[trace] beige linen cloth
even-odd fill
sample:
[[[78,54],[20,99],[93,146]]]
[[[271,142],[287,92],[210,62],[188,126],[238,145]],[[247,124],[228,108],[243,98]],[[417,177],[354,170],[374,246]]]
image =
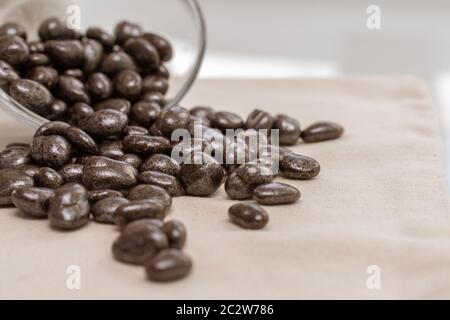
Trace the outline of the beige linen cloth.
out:
[[[346,129],[343,139],[315,144],[299,144],[293,148],[296,152],[314,157],[322,164],[322,173],[312,181],[287,181],[302,190],[301,202],[289,206],[268,207],[270,221],[266,229],[259,231],[242,230],[227,221],[227,210],[235,202],[228,200],[222,188],[213,198],[180,197],[175,199],[169,219],[181,219],[186,225],[189,233],[186,251],[193,259],[194,267],[190,276],[180,282],[161,284],[146,281],[143,268],[119,263],[112,258],[110,247],[118,233],[114,227],[92,223],[76,232],[60,232],[50,229],[47,221],[29,219],[14,209],[0,209],[0,298],[54,298],[197,299],[240,298],[259,299],[351,298],[377,299],[392,298],[450,298],[450,241],[449,198],[445,182],[440,140],[434,108],[423,83],[411,77],[364,77],[332,80],[199,81],[184,102],[185,106],[205,104],[246,115],[255,107],[275,113],[287,113],[299,119],[304,126],[318,120],[330,120],[343,124]],[[12,141],[28,141],[32,133],[1,114],[0,122],[0,146]],[[80,266],[81,273],[81,290],[68,290],[66,269],[72,265]],[[380,271],[380,288],[374,290],[367,287],[370,265]]]

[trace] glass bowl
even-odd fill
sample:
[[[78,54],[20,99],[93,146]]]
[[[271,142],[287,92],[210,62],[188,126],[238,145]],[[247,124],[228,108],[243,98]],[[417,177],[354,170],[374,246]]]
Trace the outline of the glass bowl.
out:
[[[25,25],[29,32],[29,40],[35,39],[39,24],[45,19],[51,16],[67,17],[75,11],[79,11],[82,32],[92,26],[98,26],[109,32],[113,32],[115,25],[122,20],[126,20],[141,24],[145,31],[159,34],[169,40],[174,49],[174,55],[171,61],[165,64],[169,71],[171,76],[169,80],[169,90],[166,96],[166,108],[178,104],[192,86],[198,74],[204,56],[206,45],[206,29],[204,19],[199,5],[196,0],[73,0],[69,2],[59,1],[56,6],[54,2],[42,0],[43,1],[27,1],[21,10],[34,10],[25,6],[36,6],[36,2],[42,3],[40,9],[34,11],[33,21],[15,21],[12,17],[11,20]],[[36,128],[49,121],[33,112],[20,104],[0,89],[0,105],[10,116],[27,125]],[[48,4],[48,8],[41,7]]]

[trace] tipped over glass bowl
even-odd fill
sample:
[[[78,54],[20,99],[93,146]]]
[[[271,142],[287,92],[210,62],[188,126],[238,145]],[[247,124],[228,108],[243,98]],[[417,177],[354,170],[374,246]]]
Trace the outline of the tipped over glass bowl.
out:
[[[144,32],[149,32],[160,35],[169,41],[173,49],[173,58],[165,64],[170,74],[169,83],[169,89],[165,97],[165,103],[163,107],[170,107],[178,104],[190,89],[198,74],[204,56],[206,45],[206,31],[204,19],[200,8],[196,0],[104,0],[73,0],[69,2],[59,1],[57,6],[51,1],[29,1],[22,4],[20,10],[34,12],[32,21],[14,21],[14,17],[5,22],[16,22],[26,27],[28,35],[28,42],[38,39],[37,31],[41,22],[51,16],[56,16],[65,21],[79,22],[82,34],[90,27],[99,27],[112,34],[117,23],[124,20],[141,25]],[[0,89],[0,105],[10,116],[31,127],[37,128],[49,120],[33,112],[13,99],[4,91]],[[48,5],[48,9],[44,8],[35,9],[37,2],[44,6]]]

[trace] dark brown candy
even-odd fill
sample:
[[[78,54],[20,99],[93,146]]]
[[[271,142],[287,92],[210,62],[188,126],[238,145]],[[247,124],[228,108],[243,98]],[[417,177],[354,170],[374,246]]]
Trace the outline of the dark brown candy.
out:
[[[181,181],[187,194],[191,195],[204,197],[209,196],[216,192],[219,188],[221,186],[224,175],[224,171],[221,165],[213,158],[202,153],[202,164],[196,164],[193,162],[190,164],[182,163],[179,175]]]
[[[19,168],[20,170],[28,176],[32,178],[34,178],[34,177],[37,173],[40,168],[40,166],[38,165],[26,165],[24,166]]]
[[[187,129],[192,136],[196,136],[196,129],[198,131],[197,132],[201,132],[203,136],[201,137],[204,139],[209,141],[213,140],[206,133],[211,130],[217,130],[217,129],[213,129],[209,127],[210,123],[209,119],[205,119],[201,118],[191,115],[190,119],[191,117],[190,123]],[[220,134],[221,138],[224,135],[218,130],[218,135]]]
[[[234,200],[244,200],[252,198],[255,186],[245,182],[241,177],[234,172],[232,172],[227,178],[225,184],[225,190],[229,197]]]
[[[254,129],[258,130],[263,129],[271,129],[274,121],[272,116],[268,113],[264,111],[258,109],[254,109],[249,115],[246,121],[245,126],[247,129]]]
[[[170,73],[166,66],[162,63],[160,63],[160,64],[154,72],[153,70],[153,74],[156,76],[168,79],[170,78]]]
[[[161,106],[163,106],[167,103],[163,94],[159,92],[145,92],[140,96],[140,100],[142,101],[155,102],[159,104]]]
[[[76,103],[71,106],[69,111],[72,122],[73,121],[77,124],[80,120],[86,118],[94,112],[93,108],[88,105],[88,104],[83,103],[79,102],[81,103]]]
[[[291,153],[281,155],[279,164],[280,170],[283,176],[291,179],[308,180],[312,179],[318,175],[320,171],[320,165],[315,159],[308,157]]]
[[[126,53],[122,51],[117,52],[113,52],[107,55],[103,60],[100,69],[101,71],[109,76],[112,76],[121,71],[126,70],[136,70],[137,68],[132,58]]]
[[[47,218],[48,214],[49,201],[54,195],[54,190],[45,188],[29,187],[24,188],[16,189],[12,192],[11,198],[14,205],[19,209],[33,217],[38,218]]]
[[[81,120],[79,124],[82,129],[93,137],[99,139],[103,138],[107,138],[111,136],[120,135],[128,124],[128,117],[124,114],[118,111],[114,110],[101,110],[95,112],[87,117]]]
[[[87,75],[91,74],[97,70],[102,60],[103,56],[103,47],[100,42],[92,39],[85,39],[82,44],[83,45],[84,63],[82,69],[83,73]]]
[[[160,200],[164,206],[166,211],[169,210],[172,204],[172,200],[171,196],[167,192],[167,191],[160,187],[154,185],[150,185],[144,184],[146,185],[139,185],[130,190],[128,197],[129,201],[135,201],[151,199],[156,200]]]
[[[7,206],[12,204],[11,195],[14,190],[27,187],[34,187],[34,182],[32,178],[25,174],[22,170],[13,168],[5,169],[0,170],[0,206]]]
[[[158,117],[161,111],[160,105],[156,102],[150,102],[141,100],[132,105],[130,113],[130,119],[138,124],[142,126],[148,127],[152,126]]]
[[[257,186],[257,185],[269,183],[273,181],[274,177],[273,171],[268,167],[264,165],[257,163],[247,163],[238,167],[234,172],[244,180],[246,184],[253,186]]]
[[[138,177],[138,181],[141,183],[155,185],[164,188],[171,196],[175,197],[184,194],[184,190],[182,185],[179,180],[175,177],[161,172],[155,171],[146,171],[141,173]]]
[[[156,128],[155,124],[148,129],[149,135],[154,136],[163,136],[163,134],[161,130],[157,127]]]
[[[51,105],[50,109],[50,113],[47,118],[52,121],[57,121],[64,120],[66,117],[68,112],[68,108],[67,104],[63,101],[58,99],[54,99]]]
[[[256,188],[254,192],[254,199],[259,203],[265,205],[273,205],[290,204],[295,202],[300,199],[301,195],[299,190],[293,186],[284,183],[272,182],[272,183],[261,185]]]
[[[137,169],[139,169],[140,168],[142,164],[142,160],[138,155],[134,154],[124,154],[124,155],[118,158],[118,160],[122,161],[131,165]]]
[[[117,44],[122,45],[129,39],[132,38],[140,37],[142,34],[142,29],[140,25],[127,21],[122,21],[117,24],[117,25],[115,29],[115,35]]]
[[[178,280],[183,278],[187,276],[190,272],[192,268],[192,263],[189,257],[179,250],[175,249],[169,249],[162,251],[156,255],[146,262],[145,267],[148,279],[152,281],[162,282],[166,282]]]
[[[25,30],[23,26],[19,24],[12,22],[7,22],[0,26],[0,37],[5,36],[16,36],[20,37],[25,40],[27,39],[27,35]]]
[[[41,126],[35,133],[35,137],[44,136],[54,135],[58,135],[63,137],[67,139],[73,147],[77,148],[77,150],[86,153],[97,154],[97,145],[95,141],[85,132],[77,127],[73,127],[64,122],[54,121],[52,122],[48,122]]]
[[[84,79],[84,74],[83,70],[79,69],[66,69],[68,70],[64,70],[61,74],[62,75],[73,77],[81,81],[85,80]]]
[[[58,172],[62,178],[63,178],[65,183],[80,183],[82,182],[83,170],[83,165],[79,164],[66,164],[58,170]]]
[[[48,56],[42,53],[33,53],[29,55],[27,63],[27,68],[31,68],[41,66],[47,66],[50,64],[50,60]]]
[[[92,214],[95,221],[102,223],[115,224],[115,211],[121,206],[129,202],[127,199],[120,197],[109,197],[96,202],[92,209]]]
[[[214,111],[211,107],[207,106],[196,106],[190,110],[190,114],[193,116],[194,116],[203,120],[207,119],[209,122],[209,118],[210,118],[214,116]]]
[[[266,210],[258,205],[254,204],[250,204],[238,203],[229,208],[228,213],[230,221],[235,224],[242,228],[247,229],[260,229],[264,228],[267,224],[269,220],[269,216]]]
[[[145,161],[141,167],[141,172],[148,171],[158,171],[170,175],[174,176],[178,176],[181,168],[179,163],[175,160],[169,156],[162,154],[154,154]]]
[[[113,47],[115,42],[115,37],[110,34],[102,29],[97,27],[92,27],[87,29],[86,34],[88,38],[96,40],[101,43],[105,50],[108,51],[112,50]]]
[[[115,220],[116,224],[122,227],[129,223],[129,222],[141,219],[156,219],[163,220],[166,214],[166,210],[162,200],[158,199],[145,199],[147,200],[132,201],[119,207],[115,213]]]
[[[88,198],[90,202],[94,203],[100,201],[100,200],[112,197],[123,197],[123,194],[120,192],[115,190],[105,189],[98,189],[100,190],[96,190],[88,191]]]
[[[79,184],[68,184],[56,190],[54,195],[50,201],[48,214],[51,226],[56,228],[70,230],[79,228],[86,224],[89,220],[90,212],[90,206],[87,197],[87,192],[86,188]]]
[[[64,40],[77,38],[75,32],[67,28],[65,22],[55,17],[51,17],[42,22],[38,30],[39,36],[42,41],[51,40]]]
[[[177,220],[170,220],[172,221],[165,222],[162,228],[162,229],[167,236],[169,241],[169,246],[172,248],[177,249],[181,249],[185,245],[187,234],[184,224]]]
[[[214,113],[212,116],[210,116],[211,125],[216,128],[217,128],[223,132],[225,132],[227,128],[228,129],[238,129],[243,127],[243,122],[242,118],[238,115],[234,113],[223,111],[222,111]]]
[[[53,64],[59,68],[67,69],[74,68],[82,68],[84,61],[84,50],[83,46],[80,41],[74,40],[52,40],[45,42],[45,54],[49,57]]]
[[[2,89],[7,92],[9,92],[9,86],[12,81],[20,79],[20,77],[18,73],[9,64],[5,62],[0,60],[0,89]]]
[[[169,84],[168,79],[159,76],[149,75],[150,76],[146,76],[143,80],[143,86],[142,88],[143,92],[159,92],[164,95],[168,92]]]
[[[90,190],[108,189],[119,190],[126,190],[137,184],[137,180],[138,172],[134,167],[126,163],[104,157],[94,156],[87,160],[84,166],[82,182]]]
[[[145,70],[152,70],[156,68],[160,62],[160,58],[157,50],[153,44],[143,38],[131,38],[127,40],[124,46],[124,50],[131,56],[139,67]]]
[[[166,235],[156,225],[149,223],[141,223],[143,224],[135,225],[131,228],[125,228],[123,232],[113,244],[112,249],[113,254],[116,259],[122,262],[133,264],[142,265],[160,251],[169,247],[169,243]]]
[[[72,158],[72,161],[70,163],[80,164],[84,166],[88,160],[89,160],[95,156],[92,155],[80,155],[82,156]]]
[[[63,135],[65,131],[69,128],[70,128],[70,125],[64,122],[58,121],[54,121],[52,122],[48,122],[39,127],[36,131],[34,135],[34,137],[44,136],[55,135]]]
[[[21,37],[15,36],[2,36],[0,39],[0,59],[15,68],[21,68],[27,63],[29,55],[29,49],[25,41]]]
[[[76,127],[69,127],[62,135],[79,151],[85,153],[96,154],[98,150],[96,142],[94,141],[92,137],[82,130]]]
[[[127,151],[135,154],[148,155],[159,153],[168,153],[171,149],[171,145],[169,140],[163,137],[156,136],[140,135],[127,135],[122,141],[124,146]]]
[[[190,121],[190,114],[186,109],[176,106],[169,109],[166,109],[161,112],[155,123],[156,128],[160,130],[165,137],[170,138],[173,132],[178,129],[185,129],[189,127]]]
[[[132,100],[136,99],[140,94],[142,89],[142,85],[143,85],[141,76],[136,71],[132,70],[123,70],[117,74],[114,78],[114,88],[115,92],[118,96]]]
[[[308,127],[302,131],[301,136],[304,141],[309,143],[316,142],[320,142],[330,140],[337,139],[344,133],[344,128],[340,125],[335,123],[329,122],[318,122]]]
[[[145,33],[142,35],[142,39],[143,38],[149,42],[157,49],[159,56],[161,60],[162,61],[166,62],[172,59],[173,54],[173,50],[171,45],[168,40],[159,35],[152,33]]]
[[[299,122],[295,119],[286,115],[281,114],[276,117],[272,128],[279,130],[279,144],[288,146],[293,145],[298,141],[301,132],[300,130],[300,126]]]
[[[25,148],[29,147],[29,143],[21,142],[11,142],[13,143],[8,143],[5,147],[5,151],[6,149],[17,148]]]
[[[32,41],[28,43],[28,45],[30,53],[43,53],[45,49],[44,43],[40,41]]]
[[[68,76],[59,76],[59,79],[56,91],[59,98],[65,101],[70,104],[80,102],[90,104],[91,99],[85,87],[83,82],[74,77]]]
[[[24,79],[19,79],[21,80],[16,80],[10,83],[9,92],[12,98],[22,105],[26,107],[32,111],[40,115],[45,116],[49,114],[53,98],[50,92],[46,87],[35,81]]]
[[[51,168],[47,167],[43,167],[38,170],[38,171],[34,177],[35,183],[36,186],[45,188],[56,189],[60,187],[64,184],[64,180],[58,172]]]
[[[6,149],[0,153],[0,169],[13,168],[23,167],[24,166],[32,163],[33,161],[30,150],[28,146],[19,146],[15,147],[10,147]]]
[[[38,163],[54,168],[58,168],[70,161],[72,150],[70,143],[66,139],[61,136],[53,135],[48,136],[39,136],[34,138],[30,146],[31,152],[34,160]]]
[[[113,159],[119,160],[125,153],[124,151],[122,142],[119,140],[104,140],[98,147],[98,154],[101,156],[107,157]]]
[[[125,136],[130,135],[140,135],[138,134],[144,135],[148,135],[149,133],[147,129],[143,127],[134,125],[125,127],[124,134]]]
[[[127,114],[130,112],[130,103],[128,100],[120,98],[114,98],[110,99],[106,99],[99,103],[94,107],[95,111],[106,110],[114,110]]]
[[[98,72],[92,74],[88,79],[86,83],[86,87],[89,93],[94,100],[101,100],[109,98],[112,94],[113,90],[113,84],[107,75],[103,73]]]

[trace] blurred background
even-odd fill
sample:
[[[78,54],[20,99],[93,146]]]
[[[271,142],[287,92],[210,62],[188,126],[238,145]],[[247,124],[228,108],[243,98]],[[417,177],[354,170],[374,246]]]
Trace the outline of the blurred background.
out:
[[[448,34],[450,27],[450,1],[442,0],[419,1],[401,0],[392,1],[384,0],[347,0],[337,1],[327,0],[317,1],[295,0],[200,0],[207,22],[209,36],[208,51],[200,76],[206,78],[227,77],[236,78],[336,77],[349,75],[372,74],[395,75],[410,74],[423,79],[427,84],[440,116],[441,131],[446,143],[446,155],[447,175],[450,186],[450,38]],[[366,11],[370,5],[377,5],[380,9],[381,28],[377,30],[368,29],[366,23],[369,15]]]
[[[200,73],[200,78],[282,78],[317,77],[324,78],[366,74],[397,75],[412,75],[421,78],[427,84],[439,114],[441,131],[446,143],[446,159],[448,180],[450,186],[450,38],[448,34],[450,27],[450,0],[422,0],[343,0],[339,1],[327,0],[318,1],[294,0],[198,0],[206,19],[208,32],[208,49]],[[117,20],[130,17],[146,24],[152,30],[172,30],[174,38],[185,39],[195,31],[178,27],[186,24],[186,15],[180,12],[178,4],[189,0],[110,0],[106,1],[73,0],[82,7],[82,27],[95,24],[111,28]],[[53,0],[0,0],[0,4],[28,2],[42,3],[47,2],[52,6],[38,5],[33,12],[44,11],[47,16],[55,8],[66,2]],[[367,26],[367,21],[371,13],[367,13],[368,7],[375,5],[380,9],[380,29],[371,30]],[[184,62],[179,59],[172,70],[182,70]],[[190,44],[181,41],[175,45],[181,50]]]

